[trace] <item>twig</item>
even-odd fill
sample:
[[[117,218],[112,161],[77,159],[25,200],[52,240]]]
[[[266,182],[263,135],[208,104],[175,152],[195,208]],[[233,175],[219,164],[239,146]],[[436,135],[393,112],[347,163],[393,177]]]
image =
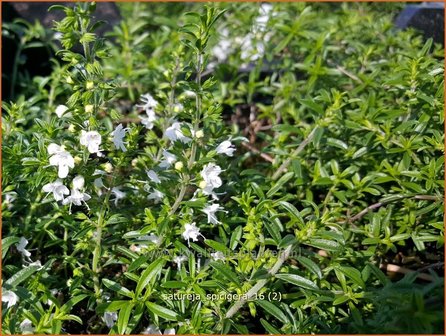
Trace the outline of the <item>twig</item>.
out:
[[[410,269],[393,264],[380,264],[380,268],[390,272],[405,274],[411,274],[409,273],[419,272]],[[420,273],[416,276],[420,279],[432,282],[436,280],[434,277],[428,274],[424,273]]]
[[[440,198],[436,196],[428,195],[416,195],[414,196],[410,195],[407,195],[396,198],[390,200],[378,202],[367,207],[354,216],[350,218],[347,222],[351,223],[358,220],[368,213],[369,211],[374,210],[388,204],[393,202],[399,200],[406,198],[413,198],[419,200],[427,200],[436,201],[440,200]]]
[[[417,270],[419,272],[427,270],[433,268],[437,268],[444,267],[444,262],[439,262],[429,265],[427,265]]]
[[[259,150],[250,144],[246,142],[242,142],[241,145],[246,148],[248,149],[255,154],[257,154],[267,161],[273,163],[274,161],[274,159],[272,157],[265,153],[263,153]]]
[[[262,279],[257,282],[239,301],[235,302],[233,306],[226,312],[225,318],[230,318],[248,301],[266,284],[269,279]],[[268,273],[272,276],[278,272],[282,265],[289,256],[291,252],[292,245],[290,245],[282,253],[277,261],[274,265],[269,271]]]
[[[285,171],[293,159],[304,150],[307,145],[312,141],[316,133],[316,132],[319,128],[319,126],[317,126],[313,128],[313,129],[307,137],[300,144],[293,153],[292,152],[288,158],[287,158],[273,175],[271,180],[275,180],[279,178],[281,174]]]

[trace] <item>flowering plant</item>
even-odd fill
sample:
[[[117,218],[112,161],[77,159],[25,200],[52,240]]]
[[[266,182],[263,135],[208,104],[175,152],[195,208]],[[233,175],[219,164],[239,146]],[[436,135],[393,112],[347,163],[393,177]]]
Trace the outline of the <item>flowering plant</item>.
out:
[[[66,15],[54,26],[59,46],[50,76],[31,79],[22,93],[12,90],[9,102],[3,102],[3,197],[2,282],[3,330],[6,334],[108,333],[113,334],[341,333],[388,332],[441,332],[443,281],[441,277],[443,234],[443,68],[439,58],[444,50],[411,31],[391,31],[391,14],[400,7],[389,4],[386,16],[372,4],[307,4],[303,3],[219,4],[119,4],[124,19],[104,39],[97,30],[101,23],[94,20],[95,4],[89,2],[71,6],[52,6]],[[370,45],[379,34],[380,43]]]

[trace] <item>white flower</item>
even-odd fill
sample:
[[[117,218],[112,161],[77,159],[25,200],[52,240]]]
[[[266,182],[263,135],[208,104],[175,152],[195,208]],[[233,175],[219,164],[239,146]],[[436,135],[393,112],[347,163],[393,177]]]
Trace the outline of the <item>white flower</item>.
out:
[[[61,118],[64,113],[68,110],[68,107],[64,105],[58,105],[56,108],[55,112],[58,117]]]
[[[206,195],[211,195],[214,188],[218,188],[222,185],[222,181],[219,175],[222,171],[220,167],[212,163],[208,163],[203,169],[200,173],[203,179],[206,183],[205,189],[204,187],[202,192]]]
[[[2,302],[6,302],[7,304],[7,308],[9,308],[13,306],[19,301],[19,297],[13,292],[9,290],[2,290]]]
[[[116,149],[120,149],[124,152],[126,152],[126,148],[125,148],[123,140],[127,131],[130,129],[126,128],[123,128],[122,124],[119,124],[111,134],[113,137],[113,142]]]
[[[162,334],[160,330],[157,326],[153,325],[149,325],[146,329],[142,331],[142,334],[155,335],[160,335]]]
[[[47,193],[53,193],[53,196],[56,201],[60,201],[64,199],[64,195],[68,195],[69,193],[69,189],[65,186],[63,184],[61,179],[57,179],[55,182],[46,184],[43,186],[42,190]]]
[[[153,122],[157,119],[154,111],[152,110],[146,110],[146,113],[147,117],[138,116],[141,120],[141,123],[148,129],[152,129],[154,125]]]
[[[176,160],[177,159],[175,155],[170,153],[167,151],[163,149],[163,152],[164,160],[161,161],[159,165],[162,168],[169,168]]]
[[[119,189],[121,187],[114,187],[111,189],[111,193],[113,193],[115,197],[114,202],[115,206],[117,206],[119,200],[125,198],[126,195],[127,194]]]
[[[216,224],[220,224],[216,216],[216,212],[219,211],[223,211],[223,208],[218,204],[213,204],[209,205],[202,210],[208,217],[208,223]]]
[[[87,194],[77,189],[72,188],[71,192],[70,196],[69,196],[63,200],[63,204],[65,205],[69,204],[70,206],[70,212],[72,204],[79,206],[83,203],[88,207],[86,203],[91,197]]]
[[[42,264],[41,266],[41,261],[39,260],[36,261],[31,263],[27,266],[35,266],[39,267],[39,269],[43,268]]]
[[[221,251],[216,251],[218,252],[211,253],[211,258],[215,261],[221,260],[225,260],[225,256],[224,255]]]
[[[21,322],[19,327],[23,335],[24,334],[33,334],[34,332],[34,327],[32,326],[32,322],[28,319],[27,318]]]
[[[79,175],[78,175],[72,180],[73,189],[80,190],[84,188],[85,180],[83,176]]]
[[[158,175],[155,171],[151,170],[150,170],[146,172],[148,173],[147,174],[151,181],[153,181],[153,182],[158,184],[162,182],[161,181],[158,176]]]
[[[167,335],[175,335],[176,333],[174,328],[168,328],[170,329],[165,329],[164,333],[162,334]]]
[[[141,107],[145,110],[152,110],[157,106],[158,102],[148,93],[141,96],[141,99],[143,103],[143,105],[136,105],[137,107]]]
[[[81,132],[80,143],[81,145],[86,146],[89,152],[99,154],[100,150],[99,151],[99,147],[102,141],[101,135],[96,131],[89,131],[87,132],[83,130]]]
[[[111,329],[114,325],[117,320],[118,316],[116,312],[105,312],[103,318],[107,327]]]
[[[188,259],[187,258],[187,257],[183,255],[179,256],[175,256],[173,259],[173,262],[176,263],[178,268],[181,268],[181,264]]]
[[[173,142],[177,140],[179,140],[183,143],[187,143],[191,141],[191,139],[183,134],[181,130],[181,124],[178,122],[174,122],[171,126],[166,129],[165,134],[166,137]]]
[[[17,250],[25,257],[30,257],[31,255],[31,253],[27,250],[25,248],[28,243],[28,241],[26,238],[22,237],[21,237],[19,241],[16,245]]]
[[[184,230],[182,234],[183,238],[189,242],[189,241],[191,238],[193,242],[198,241],[198,236],[200,236],[201,235],[203,237],[200,233],[199,227],[198,229],[194,223],[190,224],[186,224],[184,228]]]
[[[49,160],[50,166],[58,166],[58,178],[65,178],[68,174],[70,168],[74,168],[74,163],[75,165],[74,159],[63,147],[53,143],[51,143],[47,149],[49,154],[52,155]]]
[[[225,140],[217,146],[216,151],[219,154],[225,154],[228,156],[233,156],[233,152],[236,150],[234,145],[228,140]]]
[[[156,189],[154,189],[154,191],[150,193],[147,197],[150,200],[154,200],[156,204],[157,203],[163,199],[164,195],[163,193]]]

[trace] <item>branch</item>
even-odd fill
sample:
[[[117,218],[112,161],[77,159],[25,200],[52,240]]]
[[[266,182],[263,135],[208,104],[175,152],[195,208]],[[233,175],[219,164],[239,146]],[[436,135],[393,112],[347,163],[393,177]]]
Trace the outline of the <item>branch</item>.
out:
[[[313,129],[307,137],[303,140],[295,151],[289,155],[289,156],[272,176],[272,180],[275,180],[279,178],[281,174],[285,171],[293,159],[304,150],[307,145],[312,141],[319,127],[317,126],[313,128]]]
[[[242,295],[242,299],[238,300],[226,313],[225,318],[230,318],[248,301],[256,294],[257,294],[260,289],[262,289],[269,279],[262,279],[257,282],[245,295]],[[268,272],[272,277],[278,272],[282,265],[289,256],[291,252],[292,245],[289,245],[283,252],[279,257],[279,258],[273,267]]]
[[[274,161],[274,159],[272,157],[265,153],[263,153],[259,150],[250,144],[246,142],[242,142],[241,145],[246,148],[248,149],[255,154],[260,155],[260,157],[261,157],[267,161],[273,163]]]
[[[414,196],[410,195],[407,195],[392,199],[391,200],[383,201],[378,202],[367,207],[354,216],[348,220],[346,221],[350,223],[351,223],[360,219],[370,211],[376,209],[393,202],[399,200],[406,198],[413,198],[419,200],[424,200],[439,201],[440,197],[429,195],[416,195]]]
[[[416,272],[418,272],[407,268],[392,264],[380,264],[380,268],[381,268],[389,272],[399,273],[404,274],[408,274]],[[428,274],[424,273],[420,273],[416,276],[420,279],[432,282],[436,280],[434,277]]]

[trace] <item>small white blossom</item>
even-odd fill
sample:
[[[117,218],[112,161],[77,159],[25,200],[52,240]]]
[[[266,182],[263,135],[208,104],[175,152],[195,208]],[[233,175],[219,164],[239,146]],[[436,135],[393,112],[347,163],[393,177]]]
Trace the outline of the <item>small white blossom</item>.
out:
[[[19,297],[13,292],[9,290],[2,290],[2,302],[6,302],[7,304],[7,308],[9,308],[13,306],[19,301]]]
[[[216,151],[219,154],[225,154],[228,156],[233,156],[234,151],[236,150],[234,145],[228,140],[225,140],[217,146]]]
[[[79,190],[82,190],[84,188],[85,180],[83,176],[79,175],[78,175],[73,179],[72,183],[73,187],[73,189]]]
[[[65,205],[69,204],[70,206],[70,210],[71,212],[71,207],[73,204],[79,206],[83,203],[88,207],[86,203],[91,197],[87,194],[77,189],[72,188],[71,192],[70,196],[69,196],[63,200],[63,204]]]
[[[147,197],[150,200],[154,200],[155,202],[156,203],[160,201],[164,198],[164,194],[158,190],[156,189],[154,189],[154,191],[150,193]]]
[[[74,163],[75,165],[74,159],[63,147],[53,143],[52,143],[47,147],[48,152],[51,156],[49,162],[51,166],[58,166],[58,178],[65,178],[68,174],[70,168],[74,168]]]
[[[80,144],[87,147],[88,151],[91,153],[95,153],[99,155],[100,153],[99,147],[102,141],[102,138],[100,134],[96,131],[89,131],[87,132],[83,130],[81,132],[80,140]]]
[[[46,192],[47,194],[52,193],[55,200],[57,201],[61,201],[64,199],[64,195],[68,195],[69,194],[69,190],[63,183],[61,179],[57,179],[55,182],[46,184],[43,186],[42,191]]]
[[[115,196],[114,201],[115,206],[117,206],[119,200],[125,198],[126,194],[126,193],[120,190],[120,187],[116,186],[118,187],[114,187],[111,189],[111,193]]]
[[[189,241],[191,238],[193,242],[198,241],[198,236],[200,236],[201,235],[203,237],[200,233],[200,231],[198,227],[197,228],[195,223],[191,223],[193,224],[186,224],[184,228],[184,230],[182,234],[183,238],[189,242]]]
[[[181,124],[178,122],[174,122],[171,126],[166,129],[165,134],[166,137],[173,142],[177,140],[181,141],[183,143],[187,143],[191,141],[191,139],[183,134],[181,130]]]
[[[154,125],[153,121],[154,122],[157,119],[154,111],[152,110],[147,110],[146,113],[147,117],[139,116],[140,120],[141,118],[141,123],[148,129],[152,129]]]
[[[20,330],[21,330],[22,334],[33,334],[34,332],[34,328],[31,321],[27,318],[21,322],[19,326]]]
[[[68,110],[68,107],[64,105],[58,105],[56,108],[55,112],[58,117],[61,118],[64,113]]]
[[[173,259],[173,262],[176,263],[178,268],[181,268],[181,264],[188,259],[187,258],[187,257],[183,255],[179,256],[175,256]]]
[[[111,134],[113,137],[113,142],[116,149],[120,149],[124,152],[126,152],[127,149],[125,148],[123,140],[125,136],[126,132],[128,132],[129,129],[127,128],[123,128],[122,124],[119,124]]]
[[[159,165],[162,168],[169,168],[176,160],[177,159],[175,155],[168,152],[169,151],[163,150],[163,152],[164,160],[161,161]]]
[[[219,211],[223,211],[223,208],[218,204],[211,204],[202,209],[202,213],[203,212],[207,215],[208,219],[208,223],[215,224],[220,224],[216,216],[216,212]]]
[[[107,327],[111,329],[114,325],[117,320],[118,316],[116,312],[105,312],[103,318],[104,321]]]
[[[205,166],[204,167],[200,173],[202,177],[206,184],[204,188],[203,189],[203,193],[206,195],[210,195],[214,192],[213,191],[214,188],[218,188],[222,185],[222,181],[219,175],[222,171],[220,167],[212,163],[210,163]]]
[[[136,105],[137,107],[141,107],[145,110],[153,110],[158,104],[158,102],[148,93],[141,96],[141,99],[143,103],[142,105]]]
[[[28,258],[32,255],[31,254],[28,250],[25,249],[26,245],[27,247],[28,241],[26,238],[22,237],[21,237],[19,241],[16,245],[17,250],[25,257],[29,257]]]
[[[161,179],[160,181],[158,174],[154,171],[152,170],[148,170],[150,171],[147,171],[147,174],[151,181],[153,181],[153,182],[158,184],[161,183]]]
[[[160,335],[162,334],[160,330],[157,326],[153,325],[149,325],[147,328],[142,331],[142,334],[155,335]]]

